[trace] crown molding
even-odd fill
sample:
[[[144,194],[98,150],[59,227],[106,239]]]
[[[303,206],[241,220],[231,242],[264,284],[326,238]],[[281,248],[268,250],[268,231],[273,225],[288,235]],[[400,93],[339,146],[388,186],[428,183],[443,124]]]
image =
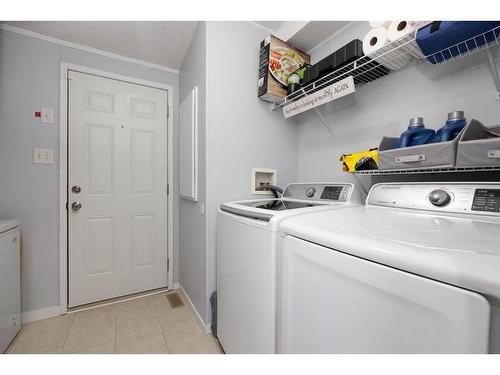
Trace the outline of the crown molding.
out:
[[[179,74],[179,70],[165,66],[130,57],[83,45],[52,37],[21,28],[2,23],[0,25],[0,29],[33,38],[60,45],[66,47],[79,50],[90,53],[107,57],[143,66],[150,68],[175,74]]]

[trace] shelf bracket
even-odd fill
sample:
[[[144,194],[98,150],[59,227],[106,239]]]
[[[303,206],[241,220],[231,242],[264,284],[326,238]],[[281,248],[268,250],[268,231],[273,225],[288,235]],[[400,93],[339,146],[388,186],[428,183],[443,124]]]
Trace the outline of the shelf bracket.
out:
[[[320,112],[318,108],[314,108],[314,110],[320,120],[324,126],[327,130],[330,135],[333,136],[333,130],[330,126],[328,122],[321,112]]]
[[[496,99],[500,101],[500,76],[497,67],[495,63],[495,58],[492,52],[493,48],[488,48],[487,51],[488,61],[490,70],[493,77],[493,79],[497,93],[496,94]],[[497,50],[496,48],[495,51]]]
[[[360,175],[356,174],[357,173],[352,173],[352,174],[355,178],[357,182],[357,186],[361,188],[365,195],[365,197],[368,196],[369,191],[365,186],[362,180],[361,179]]]

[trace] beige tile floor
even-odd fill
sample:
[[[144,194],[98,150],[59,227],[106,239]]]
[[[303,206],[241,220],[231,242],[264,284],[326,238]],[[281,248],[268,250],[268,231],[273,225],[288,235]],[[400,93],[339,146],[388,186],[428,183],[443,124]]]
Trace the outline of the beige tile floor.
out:
[[[220,354],[222,350],[217,341],[212,335],[204,335],[187,305],[172,309],[166,297],[167,292],[110,305],[29,323],[23,326],[21,331],[8,349],[8,353],[16,354],[27,353],[43,353],[52,354],[67,353],[98,354],[121,353],[148,353],[152,354],[181,353],[205,353]]]

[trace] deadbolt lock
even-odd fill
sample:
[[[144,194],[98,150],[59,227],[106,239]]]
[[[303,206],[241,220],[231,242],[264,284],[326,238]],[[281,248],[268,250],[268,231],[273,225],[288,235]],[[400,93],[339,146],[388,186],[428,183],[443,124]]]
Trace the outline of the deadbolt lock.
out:
[[[73,193],[77,194],[81,192],[81,187],[77,185],[76,185],[74,186],[73,186],[71,190],[72,190]]]

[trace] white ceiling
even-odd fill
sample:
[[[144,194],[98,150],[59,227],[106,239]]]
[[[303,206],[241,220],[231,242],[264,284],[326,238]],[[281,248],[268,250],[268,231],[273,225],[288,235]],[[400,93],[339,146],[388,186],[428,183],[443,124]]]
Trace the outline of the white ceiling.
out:
[[[198,22],[194,21],[150,21],[146,22],[132,21],[49,21],[21,21],[17,22],[4,22],[11,25],[48,36],[70,42],[145,61],[178,70],[182,65],[197,26]]]
[[[337,32],[342,28],[350,23],[350,21],[256,21],[256,23],[268,29],[275,35],[282,39],[290,42],[291,44],[304,51],[308,51],[327,39]]]
[[[15,21],[7,21],[6,24],[69,42],[82,45],[178,70],[180,69],[188,50],[198,23],[197,21]],[[266,28],[282,39],[287,40],[298,48],[308,51],[328,38],[348,23],[347,21],[256,21],[256,23]]]
[[[330,37],[352,21],[311,21],[304,26],[301,30],[290,38],[289,42],[293,45],[305,51],[308,51]]]
[[[274,32],[275,32],[286,22],[284,21],[254,21],[264,27],[273,31]]]

